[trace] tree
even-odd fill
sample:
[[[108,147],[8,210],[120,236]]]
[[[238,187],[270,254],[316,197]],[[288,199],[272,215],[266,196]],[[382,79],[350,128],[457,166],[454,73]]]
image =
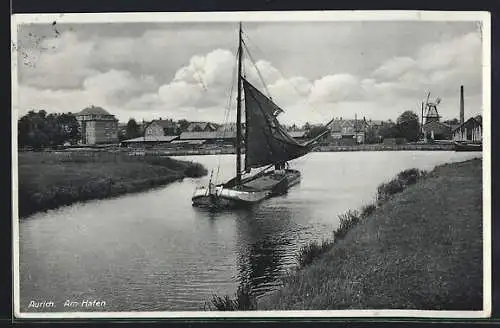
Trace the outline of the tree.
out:
[[[62,145],[67,141],[74,143],[80,138],[79,126],[75,116],[71,113],[61,114],[52,113],[48,114],[43,110],[37,111],[31,110],[18,120],[18,144],[22,147],[30,147],[34,149],[40,149],[45,147]]]
[[[185,132],[187,129],[190,123],[190,122],[185,119],[182,119],[178,121],[180,131],[183,132]]]
[[[420,127],[419,118],[417,114],[411,111],[405,111],[399,116],[397,120],[397,124],[399,132],[399,137],[403,137],[408,141],[418,141],[420,134]]]
[[[128,122],[126,128],[126,137],[127,139],[131,139],[139,137],[141,133],[140,132],[139,126],[135,120],[136,119],[131,118]]]
[[[460,123],[458,119],[456,118],[455,118],[451,120],[445,120],[443,123],[450,125],[458,125]]]
[[[370,144],[378,143],[380,141],[378,137],[378,132],[375,128],[370,126],[366,129],[365,142],[365,143]]]
[[[63,143],[67,141],[72,144],[76,144],[80,138],[80,133],[79,124],[77,120],[75,115],[69,112],[57,116],[56,120],[58,125],[61,130],[61,135]]]
[[[399,129],[397,125],[390,121],[389,121],[381,126],[380,127],[378,133],[381,138],[382,136],[382,139],[393,138],[397,138],[400,134]]]

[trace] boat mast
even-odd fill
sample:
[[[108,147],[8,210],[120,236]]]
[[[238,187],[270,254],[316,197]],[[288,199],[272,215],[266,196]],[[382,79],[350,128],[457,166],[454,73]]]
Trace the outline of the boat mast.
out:
[[[236,182],[239,183],[241,182],[241,85],[242,63],[242,25],[240,21],[239,28],[239,35],[238,58],[238,68],[237,91],[237,110],[236,133]]]

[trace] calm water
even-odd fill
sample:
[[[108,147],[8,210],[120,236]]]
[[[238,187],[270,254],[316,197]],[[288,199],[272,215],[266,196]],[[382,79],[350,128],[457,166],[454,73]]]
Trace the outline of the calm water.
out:
[[[330,237],[338,223],[337,215],[349,209],[356,209],[372,201],[378,185],[404,169],[411,168],[430,169],[439,164],[479,157],[480,153],[430,152],[359,152],[313,153],[292,162],[292,167],[302,170],[302,182],[291,189],[287,195],[265,201],[252,210],[213,214],[192,208],[190,197],[195,187],[209,178],[189,179],[158,189],[138,194],[132,194],[113,199],[88,202],[34,215],[20,223],[20,259],[21,311],[37,311],[28,307],[30,301],[53,301],[56,307],[42,311],[76,311],[63,305],[65,301],[97,300],[106,302],[106,307],[100,311],[143,311],[202,310],[204,303],[214,294],[233,294],[240,282],[249,283],[259,294],[276,288],[279,276],[286,270],[295,265],[295,255],[301,246],[311,241]],[[220,180],[233,176],[234,155],[183,157],[213,168],[221,161]]]

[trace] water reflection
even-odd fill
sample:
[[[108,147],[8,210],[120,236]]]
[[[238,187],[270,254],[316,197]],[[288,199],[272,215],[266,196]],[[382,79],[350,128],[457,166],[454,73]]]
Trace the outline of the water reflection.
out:
[[[236,279],[240,286],[248,286],[257,297],[269,291],[278,286],[280,275],[294,263],[294,255],[290,253],[290,248],[293,248],[296,237],[290,233],[296,230],[292,213],[289,208],[280,206],[273,206],[273,202],[245,211],[239,211],[236,215],[237,252],[236,257],[238,272]]]
[[[61,307],[66,299],[87,297],[106,300],[106,311],[172,311],[199,310],[212,295],[234,294],[238,284],[248,285],[259,295],[277,286],[281,274],[295,265],[295,256],[301,246],[315,240],[331,237],[331,232],[338,224],[337,215],[350,208],[357,208],[371,201],[378,184],[390,178],[403,169],[414,167],[430,169],[436,165],[479,156],[477,154],[446,152],[366,152],[354,153],[315,153],[296,161],[296,166],[303,174],[302,183],[290,189],[287,195],[267,200],[250,210],[216,212],[199,211],[191,206],[190,198],[196,185],[204,183],[207,178],[191,179],[143,193],[125,195],[112,199],[82,203],[38,214],[20,223],[20,288],[21,310],[27,312],[30,300],[52,299],[61,306],[56,311],[75,311]],[[189,158],[210,168],[217,164],[217,156],[199,156]],[[222,159],[223,172],[233,173],[233,157],[227,156]]]

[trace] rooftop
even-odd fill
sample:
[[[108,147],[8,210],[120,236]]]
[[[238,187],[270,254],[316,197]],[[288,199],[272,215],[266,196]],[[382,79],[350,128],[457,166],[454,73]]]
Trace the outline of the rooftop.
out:
[[[204,131],[202,132],[185,132],[181,133],[180,138],[180,140],[204,139],[227,139],[236,138],[236,133],[233,131],[225,131],[227,132],[219,131]]]
[[[306,131],[304,130],[300,130],[302,131],[289,131],[287,132],[291,137],[296,138],[302,138],[306,137]]]
[[[208,122],[190,122],[189,126],[187,127],[187,131],[192,132],[197,129],[204,131],[207,130],[214,131],[218,128],[215,125],[215,124]]]
[[[79,115],[92,115],[90,114],[99,115],[111,115],[111,114],[101,107],[92,105],[92,106],[84,108],[83,110],[76,114]]]
[[[170,142],[175,139],[179,137],[177,136],[147,136],[143,137],[140,137],[132,139],[124,140],[121,142],[125,143],[129,143],[148,142]]]
[[[334,120],[331,124],[329,129],[333,132],[338,132],[342,131],[342,128],[348,128],[357,129],[361,131],[362,131],[364,125],[367,125],[367,122],[364,121],[359,119],[356,120],[352,119],[341,119],[339,120]]]
[[[466,126],[472,123],[475,123],[481,126],[482,126],[482,117],[483,116],[479,115],[475,117],[472,117],[468,119],[461,124],[456,126],[452,129],[452,131],[456,131],[456,130],[461,128],[462,126]]]

